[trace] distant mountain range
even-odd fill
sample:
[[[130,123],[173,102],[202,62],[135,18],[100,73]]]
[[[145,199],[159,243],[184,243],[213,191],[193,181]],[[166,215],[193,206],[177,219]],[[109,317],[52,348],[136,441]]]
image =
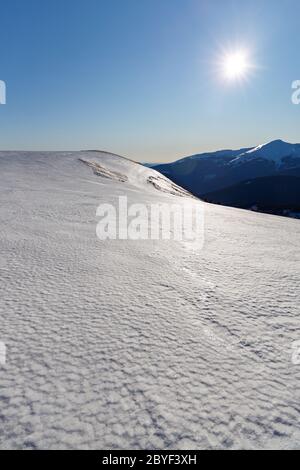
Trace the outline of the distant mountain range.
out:
[[[290,144],[279,139],[266,144],[251,148],[245,148],[238,150],[223,150],[215,152],[200,154],[184,158],[172,163],[151,165],[155,169],[198,197],[207,201],[237,207],[285,215],[297,216],[300,211],[300,144]]]

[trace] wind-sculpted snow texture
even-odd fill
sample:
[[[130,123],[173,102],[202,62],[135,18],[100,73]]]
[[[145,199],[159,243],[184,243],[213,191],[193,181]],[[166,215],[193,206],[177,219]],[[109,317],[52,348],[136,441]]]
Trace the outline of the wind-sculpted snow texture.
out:
[[[2,153],[0,157],[1,223],[1,286],[0,341],[6,345],[6,365],[0,365],[0,448],[35,449],[144,448],[153,449],[224,448],[298,448],[300,440],[300,366],[292,362],[292,346],[300,337],[299,306],[299,265],[300,221],[205,204],[205,244],[202,250],[190,243],[170,241],[99,241],[96,236],[96,209],[101,202],[117,203],[118,196],[126,194],[130,202],[172,202],[194,200],[166,193],[167,179],[161,192],[146,181],[156,172],[116,156],[98,153]],[[106,178],[94,173],[92,167],[82,164],[81,160],[97,163],[106,170]],[[108,172],[126,176],[127,180],[107,177]]]

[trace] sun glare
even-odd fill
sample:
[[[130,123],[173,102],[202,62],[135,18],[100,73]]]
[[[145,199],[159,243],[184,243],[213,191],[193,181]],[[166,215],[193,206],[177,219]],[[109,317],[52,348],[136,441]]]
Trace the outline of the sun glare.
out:
[[[235,80],[240,79],[245,77],[248,70],[249,70],[250,66],[249,62],[248,62],[246,53],[242,51],[237,51],[239,52],[232,53],[225,56],[223,63],[223,70],[225,77],[229,80]]]

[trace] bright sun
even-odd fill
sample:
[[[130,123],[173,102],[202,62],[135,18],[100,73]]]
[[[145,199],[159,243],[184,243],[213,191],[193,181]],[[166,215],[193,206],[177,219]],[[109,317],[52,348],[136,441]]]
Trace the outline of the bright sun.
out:
[[[246,74],[246,73],[250,66],[247,60],[247,57],[245,53],[241,51],[229,54],[225,58],[223,64],[224,73],[227,79],[232,80],[243,78]]]

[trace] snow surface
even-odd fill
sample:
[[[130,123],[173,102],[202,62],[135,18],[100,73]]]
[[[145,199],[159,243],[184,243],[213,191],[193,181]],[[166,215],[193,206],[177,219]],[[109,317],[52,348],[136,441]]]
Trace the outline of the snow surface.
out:
[[[293,342],[300,339],[299,306],[299,277],[300,221],[205,204],[205,245],[201,251],[186,242],[164,241],[99,241],[96,236],[96,209],[101,202],[117,203],[117,197],[126,194],[131,202],[193,201],[183,191],[154,171],[116,156],[97,152],[34,153],[2,152],[0,156],[1,224],[1,259],[0,341],[7,346],[7,363],[0,366],[0,448],[37,449],[141,448],[154,449],[227,448],[299,448],[300,429],[300,366],[292,363]],[[149,177],[157,183],[149,184]]]

